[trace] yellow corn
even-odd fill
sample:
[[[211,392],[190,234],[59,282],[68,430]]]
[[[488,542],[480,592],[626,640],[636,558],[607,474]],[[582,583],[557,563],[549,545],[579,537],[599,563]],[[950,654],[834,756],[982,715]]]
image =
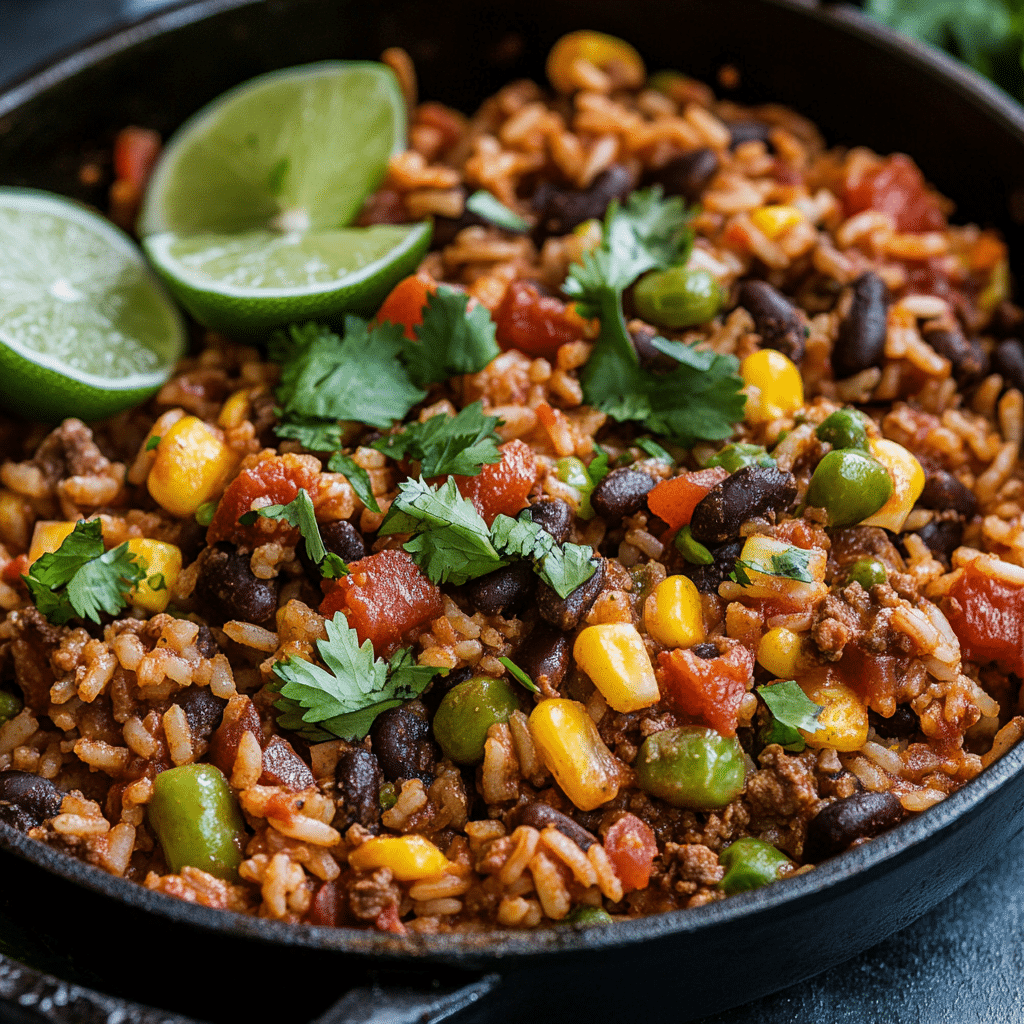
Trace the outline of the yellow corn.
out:
[[[823,708],[818,717],[818,729],[813,732],[800,730],[808,745],[818,748],[830,747],[842,752],[852,752],[860,749],[867,740],[869,725],[867,709],[855,692],[843,683],[831,679],[824,682],[800,683],[806,695],[814,704]]]
[[[179,575],[182,567],[182,557],[180,549],[172,544],[150,539],[134,538],[128,541],[128,548],[131,553],[141,558],[145,563],[147,576],[133,590],[131,598],[132,603],[152,612],[163,612],[169,603],[171,590]]]
[[[565,35],[556,42],[549,54],[546,65],[547,75],[552,85],[559,93],[570,94],[587,84],[580,77],[576,69],[578,62],[582,61],[594,66],[609,76],[613,85],[624,88],[639,88],[645,81],[646,71],[643,61],[638,52],[629,44],[617,37],[589,30],[580,30]]]
[[[371,870],[388,867],[397,881],[412,881],[435,877],[445,872],[450,863],[438,847],[419,834],[408,834],[401,836],[380,836],[369,839],[349,854],[349,865],[358,870]]]
[[[768,205],[754,210],[751,214],[751,219],[755,225],[764,235],[773,240],[790,228],[804,219],[803,213],[796,206],[786,205]]]
[[[672,648],[686,648],[702,642],[706,635],[703,619],[700,596],[693,582],[685,575],[673,575],[662,581],[647,599],[644,606],[644,622],[647,632],[662,645]]]
[[[883,527],[897,534],[901,531],[909,514],[924,488],[925,476],[923,469],[913,454],[896,442],[886,439],[871,439],[869,443],[871,453],[888,471],[892,478],[894,487],[893,494],[880,510],[858,525]]]
[[[757,653],[757,660],[760,665],[777,678],[784,679],[792,679],[796,676],[801,650],[800,636],[792,631],[783,627],[776,627],[767,631],[760,640]]]
[[[620,766],[602,740],[584,705],[567,699],[554,698],[541,701],[530,715],[529,722],[530,733],[541,759],[570,800],[581,810],[592,810],[615,798],[621,785]]]
[[[741,376],[749,389],[745,410],[745,420],[750,423],[765,422],[793,414],[804,404],[804,391],[799,369],[786,355],[772,349],[762,349],[745,358],[741,365]]]
[[[235,392],[225,401],[217,418],[217,425],[224,429],[229,429],[237,427],[248,418],[250,407],[250,389],[244,389]]]
[[[151,495],[158,504],[173,515],[184,517],[193,515],[199,506],[219,495],[228,477],[237,464],[238,456],[226,445],[217,431],[195,416],[185,416],[172,425],[162,437],[156,451],[156,457],[147,477],[147,486]]]
[[[618,712],[627,713],[651,706],[659,700],[660,696],[652,665],[642,637],[631,623],[616,622],[588,626],[579,633],[574,646],[574,657],[579,668],[586,673],[611,707]]]
[[[72,521],[39,521],[35,524],[27,558],[31,564],[45,553],[51,553],[57,551],[63,542],[73,531],[77,523]]]

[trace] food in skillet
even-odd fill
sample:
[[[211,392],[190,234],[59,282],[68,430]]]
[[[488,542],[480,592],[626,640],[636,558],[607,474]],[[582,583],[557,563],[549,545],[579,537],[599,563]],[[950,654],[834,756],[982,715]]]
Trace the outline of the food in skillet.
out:
[[[414,270],[384,256],[369,320],[322,308],[334,327],[284,320],[265,350],[245,342],[244,331],[269,327],[278,295],[249,295],[233,335],[212,332],[150,401],[90,427],[72,417],[52,430],[5,423],[0,516],[4,723],[0,731],[0,816],[10,824],[107,870],[182,899],[288,921],[419,933],[596,922],[704,904],[805,870],[943,800],[1017,741],[1024,612],[1019,470],[1024,362],[1003,243],[991,232],[948,224],[949,208],[908,157],[825,149],[812,125],[780,107],[740,108],[678,73],[648,77],[634,51],[619,41],[587,32],[563,38],[549,57],[550,93],[527,81],[510,84],[469,119],[435,103],[412,104],[407,145],[382,148],[383,181],[365,177],[355,230],[433,220],[431,249]],[[210,263],[208,239],[159,206],[187,148],[177,138],[156,172],[140,225],[157,267],[195,316],[224,330],[240,307],[231,262]],[[278,271],[279,237],[313,231],[291,204],[276,235],[244,236],[233,252]],[[140,198],[141,161],[114,186],[119,217]],[[415,92],[407,57],[388,54],[408,97]],[[421,228],[399,227],[393,239],[425,238]],[[287,167],[262,180],[285,190]]]

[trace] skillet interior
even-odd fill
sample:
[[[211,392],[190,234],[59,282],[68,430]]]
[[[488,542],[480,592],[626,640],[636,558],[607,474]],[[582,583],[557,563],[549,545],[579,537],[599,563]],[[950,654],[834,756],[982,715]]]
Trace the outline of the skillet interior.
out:
[[[557,928],[540,934],[407,940],[351,930],[294,929],[179,904],[55,854],[0,825],[0,844],[25,859],[11,863],[29,879],[22,910],[29,914],[45,879],[28,861],[87,889],[65,888],[78,913],[99,913],[116,939],[143,930],[162,954],[172,956],[184,945],[213,957],[329,968],[323,997],[363,978],[368,964],[336,957],[337,951],[384,958],[373,962],[458,970],[530,968],[534,983],[545,972],[599,975],[611,963],[675,964],[667,983],[678,984],[679,968],[701,985],[687,985],[688,1016],[750,999],[840,961],[912,920],[967,878],[1021,825],[1024,801],[1019,780],[1024,751],[1017,750],[956,796],[899,830],[791,882],[707,907],[585,932]],[[231,84],[272,68],[328,57],[374,57],[387,45],[403,45],[415,56],[423,94],[468,109],[510,77],[539,77],[547,47],[565,30],[580,27],[580,8],[571,2],[521,2],[513,12],[498,4],[449,2],[442,25],[432,10],[407,2],[364,4],[276,0],[257,5],[231,0],[204,0],[96,44],[0,96],[0,182],[49,188],[103,205],[102,189],[89,192],[75,175],[83,154],[106,151],[116,129],[128,123],[151,125],[166,134],[195,109]],[[736,63],[743,75],[737,99],[783,101],[814,119],[832,142],[864,143],[883,151],[901,149],[912,153],[938,188],[958,200],[958,217],[1001,227],[1014,251],[1024,250],[1024,234],[1015,216],[1024,204],[1024,126],[1020,110],[972,74],[845,14],[825,15],[784,0],[620,4],[608,0],[587,5],[586,25],[620,34],[641,48],[651,67],[678,67],[711,82],[722,63]],[[102,984],[154,1002],[150,985],[106,972]],[[83,966],[94,972],[104,958],[82,949]],[[739,955],[747,962],[741,981],[731,965]],[[514,988],[520,1002],[528,1001],[530,984]]]

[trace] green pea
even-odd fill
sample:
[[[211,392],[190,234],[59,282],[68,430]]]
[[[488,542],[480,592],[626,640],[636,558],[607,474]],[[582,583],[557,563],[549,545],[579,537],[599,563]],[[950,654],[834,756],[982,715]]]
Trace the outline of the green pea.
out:
[[[585,464],[575,456],[569,456],[558,459],[555,465],[557,478],[561,481],[577,489],[581,495],[581,502],[577,513],[579,517],[585,520],[593,518],[595,514],[591,505],[590,496],[593,489],[593,485]]]
[[[806,494],[806,504],[826,509],[830,527],[853,526],[877,512],[893,494],[893,481],[883,465],[871,456],[854,449],[829,451],[816,467]]]
[[[775,459],[768,455],[765,448],[761,446],[747,443],[736,443],[727,445],[719,452],[704,464],[705,468],[722,467],[732,474],[745,466],[755,465],[764,468],[776,467]]]
[[[752,837],[745,837],[729,845],[719,856],[720,863],[726,868],[726,873],[717,886],[728,895],[761,887],[778,879],[782,868],[790,863],[789,858],[770,844]]]
[[[446,756],[456,763],[468,765],[479,763],[483,758],[487,731],[492,724],[508,722],[512,713],[519,708],[518,699],[511,685],[506,680],[480,676],[459,684],[447,693],[441,701],[433,720],[434,736]]]
[[[865,426],[866,418],[862,413],[852,409],[840,409],[828,416],[816,429],[817,438],[832,445],[833,449],[855,449],[867,452],[869,448]]]
[[[683,556],[686,561],[692,564],[707,565],[714,563],[714,558],[708,548],[694,539],[692,535],[690,526],[686,525],[679,530],[675,538],[675,547]]]
[[[880,560],[867,558],[859,560],[850,567],[847,577],[847,583],[857,582],[866,590],[875,585],[887,582],[887,573],[885,565]]]
[[[188,764],[161,772],[154,781],[152,798],[147,808],[148,820],[160,843],[169,868],[176,873],[186,866],[196,867],[219,878],[237,880],[246,827],[227,780],[217,767],[211,764]]]
[[[634,300],[637,311],[642,318],[657,325],[673,328],[681,328],[706,323],[716,315],[723,303],[724,291],[714,276],[704,269],[677,266],[661,271],[653,271],[641,278],[634,288]]]
[[[691,726],[683,726],[654,733],[643,742],[636,764],[639,788],[676,807],[698,809],[714,809],[724,807],[744,789],[745,765],[742,748],[736,738],[725,738],[713,729]]]
[[[214,518],[218,504],[216,501],[210,501],[202,504],[197,508],[194,514],[194,518],[197,524],[201,526],[209,526]]]
[[[23,709],[23,701],[16,695],[8,691],[0,690],[0,725],[5,723],[17,715]]]
[[[397,791],[394,783],[386,782],[380,787],[379,794],[379,806],[382,811],[391,809],[397,802]]]
[[[588,926],[592,925],[612,923],[613,919],[603,908],[589,905],[577,905],[561,920],[561,924]]]

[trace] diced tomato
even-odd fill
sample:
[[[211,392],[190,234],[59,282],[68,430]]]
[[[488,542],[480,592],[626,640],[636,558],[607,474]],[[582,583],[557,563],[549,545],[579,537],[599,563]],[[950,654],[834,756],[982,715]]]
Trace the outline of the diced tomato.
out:
[[[943,230],[946,225],[946,218],[934,193],[929,190],[923,176],[915,163],[905,154],[894,154],[858,179],[846,183],[843,203],[848,216],[869,209],[889,214],[895,220],[898,230],[905,232],[919,232]]]
[[[274,735],[264,748],[262,761],[263,771],[258,781],[261,786],[282,786],[296,793],[315,785],[315,779],[309,767],[295,751],[291,744],[281,736]]]
[[[481,473],[476,476],[454,476],[460,493],[472,502],[489,527],[499,514],[514,516],[528,505],[527,497],[536,480],[537,472],[536,460],[531,448],[520,440],[516,439],[501,446],[502,458],[500,462],[483,466]]]
[[[647,495],[648,509],[674,529],[678,529],[689,523],[696,505],[719,483],[731,474],[721,466],[708,469],[685,473],[672,479],[660,481]]]
[[[375,920],[375,926],[379,931],[383,931],[402,936],[407,935],[407,929],[400,919],[397,904],[390,903],[378,914]]]
[[[990,577],[973,565],[968,565],[950,590],[944,606],[945,613],[960,642],[964,658],[980,663],[994,662],[1003,670],[1024,677],[1024,588]]]
[[[352,627],[356,629],[360,644],[369,638],[378,657],[390,654],[398,646],[407,631],[441,615],[443,608],[441,592],[417,567],[408,553],[403,550],[388,549],[351,563],[349,575],[336,580],[318,608],[321,614],[330,618],[339,610],[344,611]]]
[[[724,736],[735,736],[739,709],[754,667],[754,657],[746,647],[737,642],[722,656],[704,660],[687,649],[676,649],[659,654],[659,686],[664,699],[680,713],[701,720]]]
[[[161,149],[161,137],[155,130],[134,126],[130,126],[121,130],[116,136],[113,151],[113,162],[116,179],[128,181],[140,188],[146,184]]]
[[[531,356],[553,358],[562,344],[583,339],[584,321],[574,316],[564,303],[554,297],[541,295],[536,286],[526,281],[516,280],[509,285],[501,302],[495,312],[496,339],[503,350],[517,349]]]
[[[250,698],[239,695],[231,699],[225,709],[222,721],[210,740],[209,758],[226,776],[231,777],[241,740],[245,732],[251,732],[262,748],[262,729],[259,714]]]
[[[429,295],[436,291],[437,283],[429,274],[419,272],[400,281],[387,296],[377,313],[376,319],[379,323],[390,322],[402,325],[406,337],[411,340],[416,340],[414,328],[422,323],[423,311]]]
[[[290,454],[279,456],[267,454],[238,474],[225,491],[207,531],[207,544],[212,545],[224,540],[253,547],[273,541],[288,545],[296,543],[299,537],[299,530],[282,521],[260,518],[250,526],[239,524],[239,518],[250,511],[255,499],[264,499],[264,505],[290,503],[304,487],[313,499],[319,478],[320,464],[314,456]]]
[[[29,567],[29,563],[27,554],[21,554],[7,562],[0,574],[0,578],[10,585],[14,585],[18,583],[22,575],[27,574]]]
[[[632,814],[626,813],[607,830],[603,845],[611,863],[622,884],[624,892],[646,888],[653,870],[653,860],[659,854],[654,834],[647,824]]]

